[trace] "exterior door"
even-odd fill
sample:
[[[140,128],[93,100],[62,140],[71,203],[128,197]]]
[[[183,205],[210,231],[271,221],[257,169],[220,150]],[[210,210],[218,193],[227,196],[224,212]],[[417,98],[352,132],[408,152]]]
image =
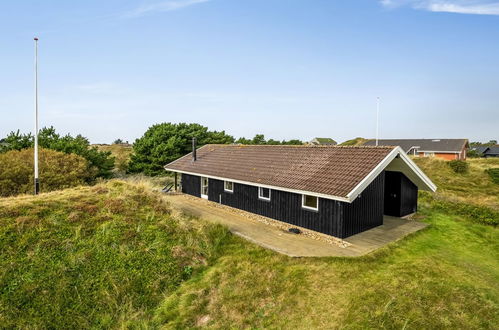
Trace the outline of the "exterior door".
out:
[[[205,177],[201,177],[201,198],[208,199],[209,179]]]
[[[385,174],[385,181],[384,204],[384,214],[391,216],[400,217],[401,186],[401,182],[400,173],[396,172],[386,171]]]

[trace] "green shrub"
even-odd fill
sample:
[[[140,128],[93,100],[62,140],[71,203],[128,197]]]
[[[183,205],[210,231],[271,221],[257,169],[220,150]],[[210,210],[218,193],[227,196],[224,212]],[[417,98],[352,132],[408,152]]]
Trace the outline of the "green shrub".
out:
[[[499,168],[491,168],[484,171],[490,176],[490,177],[494,183],[499,184]]]
[[[163,166],[187,154],[192,151],[192,138],[196,136],[199,147],[205,144],[225,144],[234,142],[234,138],[223,131],[219,132],[215,131],[208,131],[208,128],[198,124],[191,124],[181,123],[177,124],[169,123],[162,123],[154,125],[147,130],[142,137],[136,140],[133,146],[133,153],[127,170],[131,173],[143,173],[150,176],[166,174]]]
[[[453,161],[449,161],[448,164],[452,169],[455,173],[462,174],[468,173],[469,167],[468,163],[466,161],[460,160],[451,160]]]
[[[97,177],[110,178],[114,167],[114,159],[109,152],[104,152],[100,151],[95,147],[91,147],[88,139],[80,135],[73,137],[69,135],[62,136],[56,133],[53,127],[41,129],[39,133],[39,143],[40,147],[63,152],[67,154],[76,154],[86,159],[93,172],[93,177],[89,177],[90,181]],[[12,150],[20,150],[33,147],[34,140],[32,134],[20,134],[18,130],[17,132],[12,132],[3,140],[3,144],[0,148],[0,153]]]
[[[39,167],[40,189],[44,192],[66,188],[83,184],[96,173],[89,170],[88,162],[84,158],[74,154],[67,154],[43,148],[39,150]],[[0,196],[5,197],[25,193],[32,193],[34,189],[34,173],[33,169],[34,165],[33,149],[24,149],[20,151],[15,150],[9,151],[0,155]]]

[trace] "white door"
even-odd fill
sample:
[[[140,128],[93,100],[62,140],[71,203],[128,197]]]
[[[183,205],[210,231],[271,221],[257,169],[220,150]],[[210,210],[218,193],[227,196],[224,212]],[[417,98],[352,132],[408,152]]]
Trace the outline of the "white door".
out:
[[[204,177],[201,177],[201,198],[208,199],[208,178]]]

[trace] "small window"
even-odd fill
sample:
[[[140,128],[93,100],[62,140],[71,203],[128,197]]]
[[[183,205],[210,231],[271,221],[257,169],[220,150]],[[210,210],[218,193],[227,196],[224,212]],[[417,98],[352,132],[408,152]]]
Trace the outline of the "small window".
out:
[[[259,187],[258,194],[259,199],[270,201],[271,196],[270,189],[268,188]]]
[[[233,192],[233,182],[229,181],[224,181],[224,190],[228,192]]]
[[[318,197],[314,196],[306,195],[302,195],[302,207],[306,209],[317,211],[318,211]]]

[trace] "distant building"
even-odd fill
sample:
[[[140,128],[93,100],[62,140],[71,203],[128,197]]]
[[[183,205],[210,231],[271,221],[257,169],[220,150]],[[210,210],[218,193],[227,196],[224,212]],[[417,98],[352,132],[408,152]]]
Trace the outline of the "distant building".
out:
[[[495,157],[499,157],[499,145],[495,146],[485,146],[473,148],[479,155],[480,157],[489,158]]]
[[[466,151],[469,146],[468,139],[382,139],[377,141],[379,146],[399,146],[409,155],[424,157],[436,157],[448,160],[452,160],[456,159],[461,160],[466,160]],[[368,146],[376,146],[376,140],[369,140],[363,145]]]
[[[309,142],[309,144],[314,145],[337,145],[337,142],[334,140],[330,138],[321,138],[317,137],[315,138]]]

